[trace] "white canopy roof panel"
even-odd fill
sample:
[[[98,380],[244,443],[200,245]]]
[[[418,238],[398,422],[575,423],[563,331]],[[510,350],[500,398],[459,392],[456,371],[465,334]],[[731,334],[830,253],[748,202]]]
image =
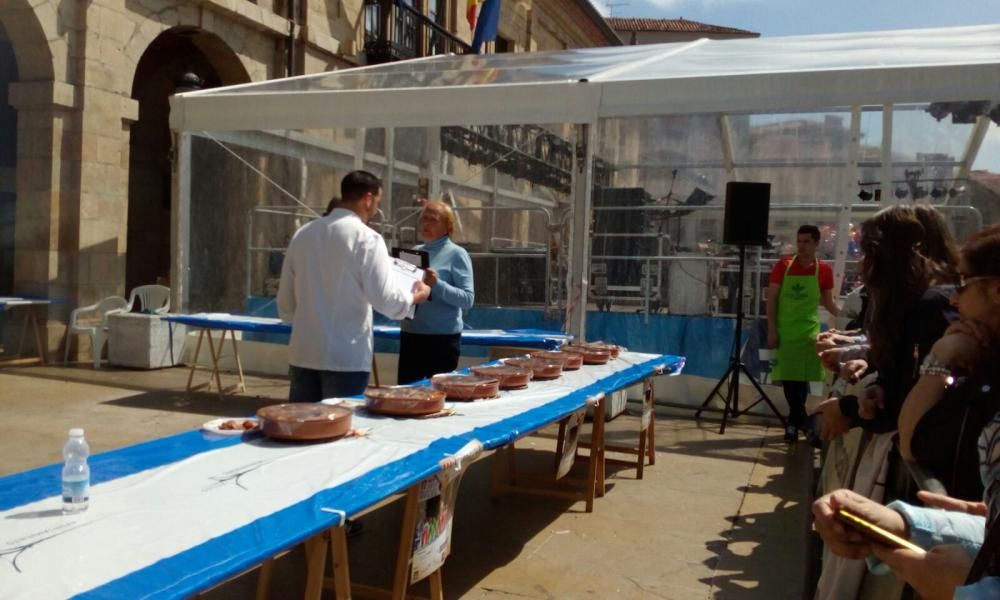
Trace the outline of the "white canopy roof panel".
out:
[[[970,27],[730,40],[702,40],[686,43],[490,55],[449,55],[214,89],[177,95],[172,99],[171,126],[182,131],[297,129],[574,122],[595,122],[599,117],[728,112],[767,112],[895,103],[972,100],[1000,100],[1000,24]]]

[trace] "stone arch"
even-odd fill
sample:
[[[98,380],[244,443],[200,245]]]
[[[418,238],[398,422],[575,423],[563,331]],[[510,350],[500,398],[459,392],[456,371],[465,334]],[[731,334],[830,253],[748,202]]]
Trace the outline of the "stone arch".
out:
[[[54,8],[49,4],[43,4],[33,8],[28,0],[9,0],[0,6],[0,27],[4,28],[7,38],[14,50],[17,72],[21,81],[49,81],[55,79],[55,69],[50,41],[60,40],[62,36],[52,29],[58,21]]]
[[[148,21],[139,27],[136,32],[124,45],[123,54],[129,57],[141,57],[156,40],[165,34],[185,35],[191,38],[193,44],[207,56],[213,68],[225,84],[250,82],[251,78],[247,67],[242,57],[232,49],[240,46],[240,40],[233,39],[229,28],[216,32],[208,31],[183,21],[178,11],[169,11],[159,16],[161,21]],[[135,60],[128,66],[133,70],[122,81],[135,81],[139,67],[139,61]]]
[[[169,112],[169,96],[175,93],[184,75],[190,73],[196,74],[205,88],[249,82],[249,77],[237,55],[216,35],[194,27],[173,27],[157,35],[145,49],[137,62],[130,92],[139,105],[139,119],[130,127],[127,242],[125,278],[126,290],[142,285],[168,281],[170,268],[171,180]]]

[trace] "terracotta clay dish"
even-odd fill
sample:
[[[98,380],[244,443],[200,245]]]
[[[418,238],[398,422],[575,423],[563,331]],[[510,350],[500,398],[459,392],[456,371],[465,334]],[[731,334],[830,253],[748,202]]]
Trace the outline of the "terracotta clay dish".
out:
[[[488,398],[493,398],[499,396],[499,379],[474,375],[440,374],[432,377],[431,382],[433,387],[444,392],[449,400],[462,401],[469,401]]]
[[[619,355],[621,348],[617,345],[604,342],[597,340],[599,341],[583,342],[581,343],[573,342],[569,343],[572,346],[578,345],[583,347],[604,350],[610,352],[611,359],[616,359]]]
[[[605,364],[611,360],[611,354],[610,350],[590,346],[578,345],[568,345],[563,347],[563,350],[568,353],[575,353],[581,355],[583,363],[589,365],[596,365]]]
[[[500,365],[496,366],[483,366],[471,367],[470,371],[476,375],[493,378],[499,380],[499,389],[521,389],[527,387],[532,377],[533,373],[531,369],[506,365]]]
[[[349,407],[316,403],[289,403],[263,407],[256,412],[260,422],[261,431],[268,437],[285,440],[306,441],[331,439],[343,436],[351,430],[353,412]]]
[[[530,357],[516,357],[504,359],[506,365],[531,369],[533,373],[533,379],[539,380],[552,379],[559,377],[563,369],[563,362]]]
[[[416,416],[432,414],[439,412],[444,408],[445,393],[429,387],[378,387],[365,390],[365,406],[370,412],[396,416]]]
[[[583,358],[580,353],[553,351],[540,351],[530,353],[530,357],[563,362],[563,371],[575,370],[580,369],[583,363]]]
[[[617,345],[600,341],[596,341],[594,342],[588,342],[587,345],[609,350],[611,354],[611,359],[617,359],[621,350],[621,347]]]

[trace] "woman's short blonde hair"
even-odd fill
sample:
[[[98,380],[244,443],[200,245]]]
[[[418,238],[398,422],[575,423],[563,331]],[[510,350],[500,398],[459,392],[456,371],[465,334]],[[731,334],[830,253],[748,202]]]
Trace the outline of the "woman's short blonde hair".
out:
[[[440,201],[434,200],[426,202],[423,208],[423,212],[430,210],[432,210],[443,216],[447,232],[449,236],[454,232],[455,224],[455,215],[450,205]]]

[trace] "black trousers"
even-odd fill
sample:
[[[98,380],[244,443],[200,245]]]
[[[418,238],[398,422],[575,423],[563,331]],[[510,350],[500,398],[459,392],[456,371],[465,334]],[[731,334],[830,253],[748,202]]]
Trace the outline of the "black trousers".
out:
[[[810,390],[810,386],[809,382],[801,381],[784,381],[782,384],[786,400],[789,406],[789,414],[788,423],[798,429],[806,429],[808,424],[806,412],[805,408],[806,400]]]
[[[446,334],[442,335],[401,332],[399,361],[398,365],[397,384],[407,384],[427,378],[435,374],[453,371],[457,367],[460,354],[461,334]]]

